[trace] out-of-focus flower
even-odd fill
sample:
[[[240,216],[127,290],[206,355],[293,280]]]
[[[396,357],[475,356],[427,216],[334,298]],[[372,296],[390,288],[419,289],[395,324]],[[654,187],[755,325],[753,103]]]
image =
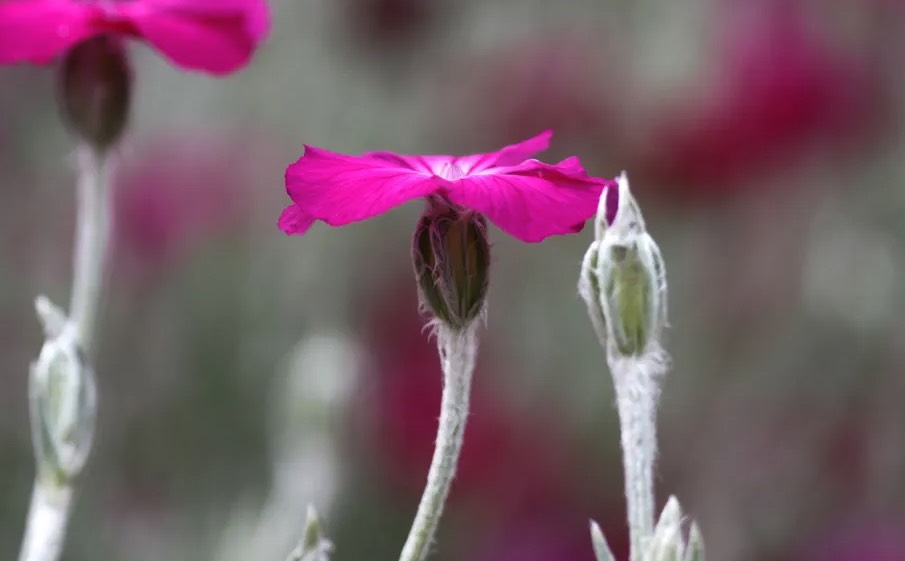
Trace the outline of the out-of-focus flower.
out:
[[[286,188],[294,203],[284,211],[279,221],[280,228],[288,234],[304,234],[316,219],[337,226],[374,217],[414,199],[434,195],[444,198],[455,205],[480,212],[509,234],[526,242],[538,242],[549,236],[577,232],[595,211],[600,193],[606,181],[588,176],[576,157],[568,158],[552,166],[529,157],[548,147],[552,132],[548,131],[523,142],[505,147],[496,152],[457,157],[436,155],[408,156],[385,152],[373,152],[360,156],[347,156],[308,146],[304,155],[286,170]]]
[[[441,103],[455,103],[467,108],[476,117],[467,125],[492,135],[501,135],[506,138],[523,136],[537,130],[554,129],[561,135],[600,142],[610,132],[611,112],[609,100],[614,99],[619,86],[600,55],[601,47],[580,37],[568,36],[551,39],[522,41],[495,54],[481,53],[478,59],[470,61],[468,70],[478,77],[464,88],[452,78],[441,80]]]
[[[187,254],[204,241],[225,233],[248,217],[250,208],[247,192],[252,180],[252,172],[247,163],[247,147],[242,142],[200,136],[188,141],[184,138],[156,140],[135,153],[141,158],[125,160],[117,179],[118,188],[115,194],[115,246],[117,257],[127,269],[134,268],[144,271],[159,271]]]
[[[266,0],[127,0],[118,2],[102,0],[15,0],[0,3],[0,63],[16,63],[25,62],[45,64],[80,43],[97,36],[111,35],[144,39],[174,64],[187,69],[204,71],[215,74],[229,73],[245,65],[269,30],[269,16]]]
[[[814,21],[813,14],[806,14],[802,5],[785,2],[759,2],[734,11],[726,18],[714,84],[700,99],[668,109],[669,113],[649,133],[651,148],[643,152],[637,167],[660,183],[672,185],[681,184],[706,192],[727,191],[728,185],[754,175],[763,175],[765,168],[784,165],[811,147],[850,147],[858,142],[875,119],[879,92],[869,63],[840,48]]]
[[[350,26],[354,39],[369,47],[375,47],[383,51],[411,46],[429,30],[436,19],[443,0],[345,0]]]
[[[396,488],[413,495],[421,491],[425,469],[430,463],[436,433],[442,376],[435,345],[423,336],[423,320],[417,312],[414,295],[404,274],[400,274],[399,280],[373,294],[371,300],[379,303],[365,318],[367,332],[365,338],[371,371],[362,377],[370,391],[364,393],[360,420],[368,445],[381,452],[374,457],[380,462],[380,471]],[[562,474],[567,471],[568,455],[564,449],[565,438],[560,433],[562,429],[553,422],[553,414],[540,409],[530,418],[518,415],[514,408],[493,390],[491,379],[503,376],[493,358],[494,340],[485,338],[477,364],[467,431],[451,501],[455,506],[476,498],[493,496],[503,516],[509,516],[525,508],[540,508],[546,504],[562,501],[571,479]],[[495,370],[492,377],[481,375],[490,366]]]
[[[833,531],[826,539],[810,549],[803,555],[796,558],[802,561],[905,561],[905,523],[886,520],[869,525],[863,523],[854,528],[850,528],[839,531]]]
[[[479,548],[471,558],[475,561],[594,561],[594,556],[587,535],[587,517],[577,512],[540,512],[527,517],[523,516],[515,519],[495,533],[486,544]],[[627,549],[618,551],[623,559],[627,554]],[[616,520],[617,524],[622,521]]]

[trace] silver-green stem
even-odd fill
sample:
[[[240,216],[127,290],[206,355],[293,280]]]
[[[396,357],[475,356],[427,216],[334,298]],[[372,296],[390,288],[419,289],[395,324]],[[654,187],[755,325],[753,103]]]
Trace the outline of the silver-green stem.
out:
[[[440,324],[437,335],[444,380],[440,418],[435,448],[425,488],[414,520],[400,557],[400,561],[423,561],[427,554],[436,530],[455,472],[462,444],[469,408],[469,396],[477,349],[477,339],[474,325],[458,331]]]
[[[663,367],[659,357],[622,357],[611,350],[608,361],[613,375],[621,432],[625,481],[625,490],[630,537],[630,560],[640,561],[654,530],[655,504],[653,481],[653,469],[657,451],[656,428],[656,412],[658,393],[657,379],[662,373]]]
[[[76,325],[77,339],[83,351],[89,353],[92,347],[97,311],[100,304],[111,219],[109,184],[109,171],[106,157],[87,145],[79,148],[78,218],[74,259],[73,282],[70,305],[70,320]]]
[[[46,340],[38,360],[33,366],[30,381],[30,401],[37,472],[19,561],[56,561],[60,557],[73,499],[75,482],[90,451],[96,410],[95,386],[89,359],[92,348],[96,318],[100,302],[110,226],[109,176],[105,157],[88,146],[81,146],[77,155],[79,167],[77,202],[77,226],[71,301],[68,318],[45,298],[39,297],[37,304],[39,315],[44,323]]]
[[[49,561],[58,559],[63,545],[73,491],[71,486],[66,484],[56,485],[51,481],[43,480],[39,478],[36,482],[33,491],[26,532],[20,557],[20,561]]]

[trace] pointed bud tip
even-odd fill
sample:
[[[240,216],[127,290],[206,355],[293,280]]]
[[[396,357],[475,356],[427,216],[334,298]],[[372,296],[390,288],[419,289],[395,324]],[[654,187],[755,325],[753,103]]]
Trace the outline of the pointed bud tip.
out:
[[[677,498],[672,494],[668,499],[661,513],[660,521],[677,524],[681,522],[682,513],[680,504]]]
[[[599,526],[594,520],[590,520],[589,525],[594,553],[597,561],[615,561],[615,557],[612,553],[602,531]]]

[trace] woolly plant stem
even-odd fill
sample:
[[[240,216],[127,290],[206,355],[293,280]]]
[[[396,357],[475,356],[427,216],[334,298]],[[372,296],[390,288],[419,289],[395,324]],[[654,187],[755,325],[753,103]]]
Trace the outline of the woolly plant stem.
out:
[[[631,561],[639,561],[648,542],[653,534],[655,516],[654,505],[653,468],[657,451],[656,428],[656,410],[658,398],[658,379],[665,371],[664,362],[653,352],[640,357],[624,357],[611,352],[608,361],[614,381],[618,414],[620,420],[628,520],[630,536]]]
[[[460,330],[454,330],[440,323],[437,336],[444,380],[439,425],[435,448],[425,488],[414,520],[400,557],[400,561],[424,561],[437,527],[454,476],[463,438],[469,407],[470,387],[476,359],[477,339],[473,325]]]
[[[38,479],[34,486],[20,561],[54,561],[59,558],[63,545],[73,493],[72,487],[66,484],[56,485],[51,481],[44,479]]]
[[[74,274],[69,316],[77,329],[77,339],[82,349],[87,353],[92,346],[97,312],[100,302],[111,221],[108,166],[105,157],[87,145],[79,148],[78,215],[73,275]]]
[[[79,174],[77,190],[77,225],[73,272],[73,280],[68,327],[74,329],[76,341],[81,352],[88,356],[94,339],[95,320],[100,302],[110,226],[109,176],[105,157],[88,146],[80,146],[78,153]],[[75,474],[67,474],[55,466],[45,465],[46,459],[38,457],[37,472],[19,561],[56,561],[60,557],[73,499]],[[94,410],[82,413],[87,416],[82,422],[93,422]],[[32,423],[44,413],[32,410]],[[75,375],[90,376],[90,369],[82,369]]]

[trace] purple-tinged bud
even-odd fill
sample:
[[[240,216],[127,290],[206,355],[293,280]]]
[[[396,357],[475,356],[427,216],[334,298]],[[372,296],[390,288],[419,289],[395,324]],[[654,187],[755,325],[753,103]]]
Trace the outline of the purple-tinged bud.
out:
[[[118,141],[127,123],[130,103],[132,78],[127,56],[120,38],[109,35],[101,35],[86,40],[76,45],[66,53],[62,62],[59,76],[60,104],[63,117],[68,126],[82,139],[100,152],[106,151]]]
[[[413,240],[413,261],[422,306],[430,310],[438,320],[457,330],[463,329],[483,312],[489,281],[490,247],[487,235],[486,220],[479,213],[459,207],[440,197],[433,196],[428,199],[428,207],[419,221]]]

